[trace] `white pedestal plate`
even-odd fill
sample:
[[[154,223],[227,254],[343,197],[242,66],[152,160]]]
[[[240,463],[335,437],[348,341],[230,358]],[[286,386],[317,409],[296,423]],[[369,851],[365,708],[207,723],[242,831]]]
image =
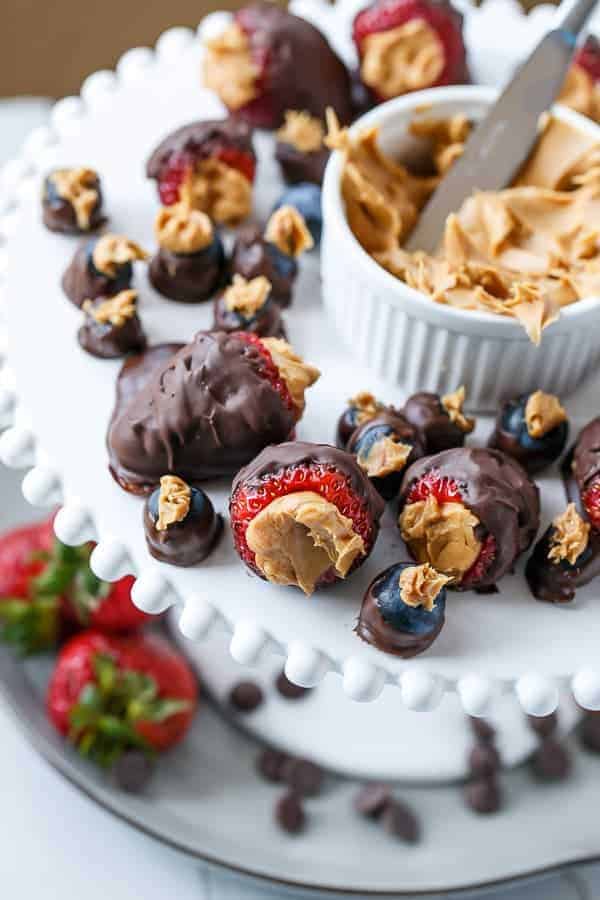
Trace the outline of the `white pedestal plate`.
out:
[[[256,718],[255,730],[278,745],[298,739],[309,754],[335,768],[363,776],[435,781],[462,776],[467,735],[463,713],[491,716],[498,724],[506,763],[517,763],[530,751],[533,741],[523,721],[523,711],[542,716],[556,708],[561,690],[588,708],[600,708],[600,676],[596,670],[600,615],[594,585],[582,592],[574,609],[563,610],[534,602],[527,592],[521,571],[504,581],[498,596],[451,595],[444,632],[429,653],[409,662],[387,656],[362,643],[352,632],[364,590],[372,576],[404,553],[390,514],[372,557],[350,581],[307,600],[295,590],[278,588],[247,576],[236,557],[228,533],[214,555],[200,567],[180,571],[157,563],[147,554],[141,522],[142,501],[121,491],[108,473],[104,441],[119,363],[94,360],[80,351],[75,338],[81,315],[61,295],[60,278],[76,242],[47,232],[40,223],[40,178],[53,165],[85,164],[96,168],[102,176],[111,228],[150,246],[157,198],[143,171],[146,156],[161,137],[185,122],[222,113],[215,98],[200,88],[198,74],[200,47],[192,32],[176,29],[162,36],[155,52],[142,47],[125,54],[114,73],[98,72],[85,82],[81,97],[66,98],[55,106],[50,127],[37,130],[27,142],[23,157],[7,165],[0,177],[4,190],[0,266],[9,346],[0,380],[0,414],[9,426],[0,439],[0,458],[8,465],[27,470],[23,483],[24,496],[34,505],[62,507],[56,519],[57,534],[67,543],[98,540],[91,562],[98,575],[110,580],[132,570],[137,576],[135,602],[152,613],[178,605],[182,633],[195,641],[207,636],[217,624],[229,634],[225,642],[214,639],[194,654],[205,661],[205,679],[219,696],[234,678],[224,647],[238,663],[280,667],[283,656],[288,677],[301,685],[323,684],[293,726],[284,713]],[[321,367],[324,376],[308,398],[307,413],[297,432],[301,439],[328,441],[347,396],[366,387],[398,405],[404,400],[343,353],[320,307],[317,258],[303,264],[296,302],[288,317],[291,341],[305,357]],[[184,306],[162,300],[151,288],[142,267],[135,274],[143,321],[151,341],[184,340],[211,323],[210,306]],[[259,171],[256,189],[256,215],[263,221],[281,189],[269,135],[258,135]],[[563,505],[562,490],[555,474],[543,479],[544,522]],[[595,411],[593,389],[568,405],[571,412],[589,418]],[[226,514],[229,485],[222,482],[206,486],[218,509]],[[481,441],[491,424],[482,420],[473,441]],[[573,724],[573,705],[566,701],[564,723]],[[377,700],[368,710],[346,700]]]

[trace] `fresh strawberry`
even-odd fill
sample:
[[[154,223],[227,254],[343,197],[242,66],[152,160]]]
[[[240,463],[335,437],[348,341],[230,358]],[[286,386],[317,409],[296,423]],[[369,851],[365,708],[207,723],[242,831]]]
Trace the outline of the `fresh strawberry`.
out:
[[[433,495],[439,504],[450,503],[464,503],[460,485],[452,479],[445,477],[440,478],[435,469],[430,469],[427,473],[412,485],[407,497],[407,504],[426,500],[428,496]],[[482,578],[495,557],[496,551],[496,543],[493,535],[489,534],[484,537],[479,555],[473,564],[463,576],[460,583],[463,588],[477,584]]]
[[[600,529],[600,477],[593,478],[589,486],[582,494],[582,501],[592,526],[596,529]]]
[[[466,61],[466,52],[462,34],[462,16],[445,0],[377,0],[356,15],[353,25],[353,39],[360,57],[363,55],[365,38],[373,34],[399,27],[413,20],[424,20],[436,34],[442,46],[444,54],[444,66],[438,78],[430,87],[460,83],[468,80]]]
[[[588,35],[583,45],[577,50],[572,63],[584,69],[594,81],[600,81],[600,42],[594,35]]]
[[[294,404],[288,387],[285,381],[281,376],[279,370],[274,362],[270,352],[257,335],[249,332],[235,332],[235,336],[244,343],[254,348],[258,351],[264,362],[261,368],[261,374],[265,379],[269,381],[273,388],[279,393],[284,404],[289,410],[294,410]]]
[[[166,750],[180,741],[188,730],[197,705],[197,687],[194,675],[183,658],[164,640],[155,636],[116,637],[89,630],[75,637],[64,646],[60,653],[48,687],[47,708],[49,718],[58,731],[69,739],[83,755],[104,766],[111,766],[123,753],[137,748],[150,755]]]
[[[255,557],[246,540],[246,531],[251,521],[275,499],[291,493],[308,491],[318,494],[336,506],[341,513],[352,520],[354,531],[363,538],[365,549],[365,556],[359,559],[355,565],[363,561],[370,552],[377,536],[378,528],[366,498],[359,497],[353,490],[349,476],[330,465],[315,462],[311,464],[301,464],[286,466],[255,482],[245,483],[241,481],[234,490],[230,503],[230,521],[237,552],[248,567],[260,574],[255,563]]]
[[[91,627],[105,632],[118,633],[132,631],[142,626],[151,617],[135,606],[131,598],[131,590],[135,581],[134,576],[126,576],[113,583],[104,582],[96,577],[86,561],[78,570],[72,583],[64,599],[63,612],[66,618],[82,627]]]

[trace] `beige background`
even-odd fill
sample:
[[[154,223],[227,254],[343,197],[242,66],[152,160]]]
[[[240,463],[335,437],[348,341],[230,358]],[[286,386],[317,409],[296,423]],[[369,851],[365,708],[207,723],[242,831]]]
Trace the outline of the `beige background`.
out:
[[[82,81],[88,74],[101,68],[112,68],[121,54],[132,46],[153,44],[162,31],[173,25],[196,26],[203,16],[213,9],[233,8],[242,4],[231,0],[112,0],[0,0],[0,97],[24,94],[58,97],[77,92]]]

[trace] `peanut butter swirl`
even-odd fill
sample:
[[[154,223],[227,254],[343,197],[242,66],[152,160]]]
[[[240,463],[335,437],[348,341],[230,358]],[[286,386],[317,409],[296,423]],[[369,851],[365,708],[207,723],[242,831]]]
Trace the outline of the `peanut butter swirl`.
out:
[[[247,281],[242,275],[234,274],[232,283],[225,291],[223,296],[226,309],[232,312],[239,312],[247,318],[255,316],[258,311],[263,308],[268,299],[271,292],[271,284],[265,276],[259,276]]]
[[[323,145],[324,129],[321,120],[305,111],[286,110],[284,124],[276,133],[277,141],[289,144],[302,153],[309,153],[319,151]]]
[[[399,472],[404,469],[413,449],[412,445],[397,441],[391,436],[385,436],[372,444],[366,452],[359,452],[357,459],[358,463],[368,476],[382,478],[395,472]]]
[[[305,251],[309,250],[314,246],[314,242],[303,217],[296,208],[290,205],[284,205],[275,211],[268,220],[265,232],[265,239],[276,246],[284,253],[295,258],[300,257]]]
[[[445,54],[444,49],[434,29],[424,19],[413,19],[400,26],[368,35],[363,41],[361,71],[362,80],[382,98],[387,99],[412,91],[432,86],[442,74],[445,62]]]
[[[221,34],[205,41],[206,51],[203,64],[203,78],[205,86],[214,91],[229,109],[236,110],[244,106],[255,98],[258,94],[256,82],[260,71],[252,60],[249,41],[245,33],[237,23],[231,23]]]
[[[197,163],[193,172],[190,173],[180,187],[180,200],[183,205],[204,212],[214,221],[228,225],[236,225],[250,213],[252,202],[252,184],[240,171],[215,158],[207,158]]]
[[[435,607],[435,600],[445,585],[451,582],[451,578],[439,572],[426,562],[425,564],[408,567],[402,570],[399,580],[400,596],[404,603],[412,607],[422,607],[430,613]]]
[[[69,202],[73,206],[78,227],[82,230],[90,229],[91,216],[98,202],[98,175],[93,169],[81,167],[69,169],[57,169],[51,174],[52,181],[59,196]]]
[[[461,503],[451,502],[439,503],[432,493],[423,501],[419,501],[406,505],[401,514],[399,522],[402,536],[409,546],[414,557],[421,563],[428,563],[440,572],[455,580],[459,581],[475,562],[481,550],[481,544],[476,535],[476,530],[479,524],[477,517]]]
[[[525,418],[527,430],[531,437],[537,439],[542,437],[562,423],[567,420],[567,413],[556,396],[538,390],[529,396],[525,410]]]
[[[562,308],[586,297],[600,294],[600,145],[593,138],[553,118],[548,121],[532,155],[513,187],[497,192],[478,192],[467,198],[460,210],[449,215],[439,251],[434,255],[403,250],[402,243],[414,225],[422,207],[437,184],[438,179],[414,175],[379,150],[376,129],[365,130],[352,138],[330,118],[327,142],[345,155],[341,187],[349,224],[358,241],[387,270],[434,301],[466,310],[481,310],[518,319],[535,345],[540,343],[543,330],[558,318]]]
[[[156,217],[154,227],[156,238],[160,247],[173,253],[186,255],[197,253],[211,244],[214,236],[214,230],[209,216],[200,210],[191,208],[184,202],[167,207],[162,207]]]
[[[112,279],[116,276],[118,267],[130,262],[148,259],[148,254],[138,244],[121,235],[111,234],[105,234],[99,238],[94,247],[92,254],[93,265],[97,270]]]
[[[85,300],[82,306],[83,311],[94,319],[98,324],[109,324],[116,327],[122,327],[125,323],[136,315],[137,309],[137,290],[129,289],[120,292],[116,295],[103,301],[96,305],[89,299]]]
[[[573,566],[589,544],[590,524],[584,521],[577,511],[574,503],[570,503],[564,512],[553,520],[553,532],[550,539],[550,547],[547,558],[553,562],[558,563],[565,560]]]
[[[183,521],[188,515],[191,503],[191,487],[179,477],[172,475],[167,475],[160,478],[160,490],[158,504],[159,514],[156,524],[156,531],[166,531],[169,526]]]
[[[466,393],[464,386],[460,386],[455,392],[442,396],[441,401],[442,405],[446,411],[452,423],[456,425],[464,433],[468,433],[472,432],[475,426],[475,419],[465,416],[463,412],[463,407]]]

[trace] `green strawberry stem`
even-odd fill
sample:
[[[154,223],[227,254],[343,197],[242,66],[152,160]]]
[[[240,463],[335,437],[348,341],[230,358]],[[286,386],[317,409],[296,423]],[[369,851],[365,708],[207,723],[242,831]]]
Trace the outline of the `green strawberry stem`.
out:
[[[59,602],[57,597],[51,596],[45,596],[31,601],[20,598],[10,598],[0,601],[0,636],[2,640],[14,646],[19,654],[26,655],[45,650],[55,645],[58,639],[59,623]]]

